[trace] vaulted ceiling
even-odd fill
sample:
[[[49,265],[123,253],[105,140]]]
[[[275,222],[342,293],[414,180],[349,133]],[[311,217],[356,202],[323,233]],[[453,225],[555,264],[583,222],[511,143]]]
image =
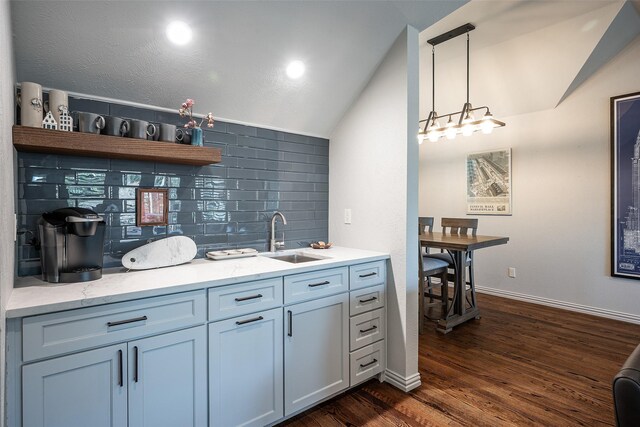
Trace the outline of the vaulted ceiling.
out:
[[[196,113],[212,111],[217,118],[327,137],[369,79],[391,44],[407,24],[421,30],[421,117],[426,117],[431,107],[431,48],[425,40],[470,21],[478,27],[471,34],[471,101],[475,106],[489,105],[497,116],[508,116],[555,107],[640,33],[639,2],[616,0],[563,0],[383,1],[363,0],[341,1],[114,1],[94,0],[72,1],[40,1],[16,0],[11,2],[17,81],[34,81],[51,88],[175,109],[187,97],[196,99]],[[459,110],[465,98],[465,37],[459,37],[436,47],[436,108],[440,113]],[[193,42],[183,47],[172,45],[165,36],[166,24],[175,19],[186,21],[194,30]],[[287,64],[294,59],[305,61],[307,72],[300,80],[289,80],[284,72]]]
[[[38,82],[46,87],[176,109],[188,97],[196,100],[195,113],[212,111],[216,117],[326,137],[364,86],[390,46],[407,24],[422,30],[441,19],[467,1],[217,1],[24,1],[18,0],[11,3],[17,80]],[[172,45],[164,35],[168,22],[177,19],[184,21],[192,27],[194,36],[191,43],[182,47]],[[306,73],[300,80],[289,80],[285,74],[286,65],[295,58],[306,63]]]
[[[426,118],[431,108],[432,63],[430,46],[425,42],[430,38],[469,22],[476,24],[476,29],[470,32],[470,100],[474,107],[488,105],[496,116],[503,117],[554,108],[623,49],[640,34],[640,15],[633,3],[619,0],[592,0],[532,1],[496,0],[492,1],[471,1],[421,33],[421,118]],[[459,111],[466,99],[466,37],[460,36],[435,47],[436,63],[435,77],[436,111],[440,114]]]

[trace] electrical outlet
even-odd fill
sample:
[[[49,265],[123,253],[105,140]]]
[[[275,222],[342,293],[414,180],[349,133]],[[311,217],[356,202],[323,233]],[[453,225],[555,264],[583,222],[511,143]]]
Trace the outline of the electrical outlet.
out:
[[[508,270],[508,277],[513,278],[517,277],[516,276],[516,268],[514,267],[509,267]]]
[[[347,224],[351,224],[352,220],[352,212],[350,208],[346,208],[344,211],[344,223]]]

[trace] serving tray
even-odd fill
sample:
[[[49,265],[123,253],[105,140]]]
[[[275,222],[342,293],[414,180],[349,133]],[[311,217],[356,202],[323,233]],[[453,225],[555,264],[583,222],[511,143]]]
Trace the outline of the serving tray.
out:
[[[239,249],[218,251],[210,251],[205,253],[206,257],[213,260],[222,260],[240,258],[256,256],[258,255],[258,251],[254,249],[250,248]]]

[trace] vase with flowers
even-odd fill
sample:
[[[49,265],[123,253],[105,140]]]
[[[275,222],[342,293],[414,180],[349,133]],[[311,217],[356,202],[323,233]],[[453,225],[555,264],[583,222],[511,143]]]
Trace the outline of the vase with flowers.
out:
[[[193,111],[194,99],[187,99],[181,106],[179,113],[180,117],[187,117],[188,121],[183,127],[186,128],[191,129],[191,145],[198,146],[203,146],[203,135],[201,127],[205,120],[210,128],[214,126],[214,118],[211,112],[204,116],[199,123],[193,116]]]

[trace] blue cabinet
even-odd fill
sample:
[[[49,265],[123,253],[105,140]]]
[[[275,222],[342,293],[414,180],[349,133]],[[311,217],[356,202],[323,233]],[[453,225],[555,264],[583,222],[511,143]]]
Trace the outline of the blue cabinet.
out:
[[[211,426],[264,426],[283,417],[283,385],[282,308],[270,310],[246,315],[227,320],[215,322],[209,325],[209,355],[210,412]]]
[[[285,369],[285,415],[289,415],[347,388],[349,383],[349,293],[332,296],[285,307],[285,336],[284,347]]]
[[[129,427],[203,427],[207,425],[207,383],[206,336],[205,325],[193,328],[134,341],[128,343],[128,379]]]
[[[23,400],[23,427],[118,427],[127,425],[127,387],[126,380],[127,360],[126,356],[127,348],[125,343],[26,365],[22,368]]]

